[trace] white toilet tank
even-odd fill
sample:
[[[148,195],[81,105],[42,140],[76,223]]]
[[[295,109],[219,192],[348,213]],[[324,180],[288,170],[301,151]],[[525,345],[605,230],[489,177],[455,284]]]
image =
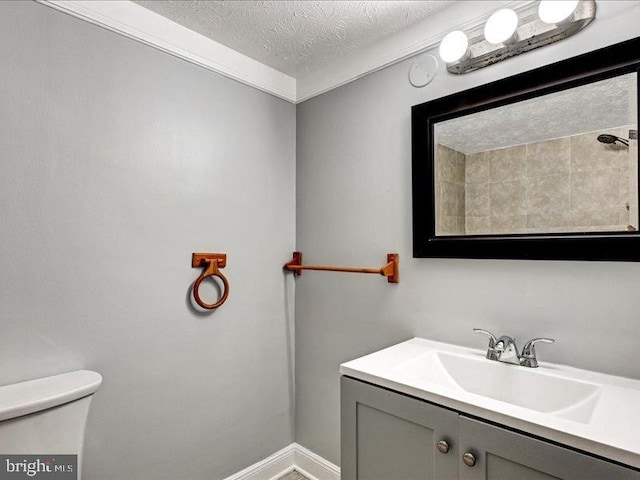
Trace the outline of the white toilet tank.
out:
[[[92,371],[80,370],[64,374],[0,387],[0,454],[34,454],[38,455],[65,454],[78,454],[78,479],[80,474],[86,420],[92,396],[98,389],[102,381],[101,375]]]

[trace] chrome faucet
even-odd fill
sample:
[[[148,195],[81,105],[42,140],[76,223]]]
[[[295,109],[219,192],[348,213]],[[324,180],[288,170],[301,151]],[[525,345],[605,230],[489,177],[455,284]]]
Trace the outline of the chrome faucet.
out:
[[[482,329],[474,328],[474,332],[483,334],[489,337],[489,343],[487,351],[486,358],[490,360],[533,368],[537,368],[538,366],[535,349],[535,344],[540,343],[554,343],[554,340],[549,338],[536,338],[527,342],[524,347],[521,354],[519,352],[515,342],[515,338],[504,335],[498,338],[490,332]]]

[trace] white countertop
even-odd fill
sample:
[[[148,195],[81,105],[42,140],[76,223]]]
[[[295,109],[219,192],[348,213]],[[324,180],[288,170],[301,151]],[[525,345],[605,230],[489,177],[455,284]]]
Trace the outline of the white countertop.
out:
[[[635,467],[640,469],[640,381],[542,362],[537,369],[499,363],[484,358],[486,352],[418,338],[407,341],[340,365],[340,373],[485,419]],[[482,372],[492,368],[492,373],[505,373],[506,386],[502,378],[489,388],[507,388],[511,379],[523,376],[535,381],[541,379],[545,385],[560,384],[565,381],[584,389],[593,389],[594,393],[583,401],[569,408],[551,411],[528,408],[467,391],[436,365],[440,358],[436,354],[460,359],[470,365],[477,365]],[[483,380],[480,372],[476,384]],[[538,396],[552,393],[537,392]],[[523,394],[522,398],[532,401],[529,397]]]

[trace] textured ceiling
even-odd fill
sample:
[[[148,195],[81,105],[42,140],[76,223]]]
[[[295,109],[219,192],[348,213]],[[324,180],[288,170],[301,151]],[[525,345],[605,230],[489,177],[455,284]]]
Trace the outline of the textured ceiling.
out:
[[[133,0],[138,4],[190,29],[248,56],[296,78],[313,71],[337,58],[389,36],[405,27],[423,19],[429,15],[454,2],[437,0],[419,1],[310,1],[297,0],[281,1]]]
[[[557,138],[622,126],[638,124],[636,89],[637,73],[628,74],[541,97],[453,119],[437,124],[435,130],[437,143],[467,154]]]

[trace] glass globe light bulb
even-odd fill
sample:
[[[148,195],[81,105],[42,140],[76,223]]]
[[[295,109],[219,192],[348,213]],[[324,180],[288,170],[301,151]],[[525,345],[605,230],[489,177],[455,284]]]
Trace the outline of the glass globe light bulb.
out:
[[[439,48],[439,54],[443,61],[450,63],[455,62],[463,58],[467,55],[468,47],[468,38],[464,32],[458,30],[448,33],[443,39]]]
[[[578,5],[579,0],[545,0],[540,2],[538,9],[538,14],[541,21],[548,24],[560,24],[569,21],[572,17],[574,12]]]
[[[519,23],[517,13],[510,9],[505,8],[497,11],[489,17],[485,25],[484,32],[485,39],[492,44],[497,44],[512,43],[516,36],[516,31]]]

